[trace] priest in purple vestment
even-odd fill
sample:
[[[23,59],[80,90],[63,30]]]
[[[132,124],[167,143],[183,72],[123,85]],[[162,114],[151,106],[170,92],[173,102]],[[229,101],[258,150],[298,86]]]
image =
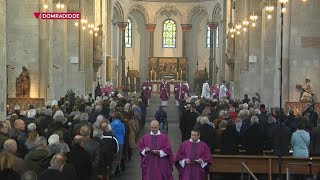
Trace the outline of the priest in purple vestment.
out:
[[[144,81],[141,87],[141,91],[144,92],[144,95],[147,100],[148,100],[148,105],[149,103],[149,99],[151,98],[152,86],[151,82],[147,79],[145,82]]]
[[[174,95],[176,102],[176,106],[179,106],[180,99],[179,94],[180,96],[180,89],[182,84],[179,82],[177,82],[174,86]]]
[[[143,136],[140,140],[138,148],[139,152],[141,156],[142,180],[173,180],[172,174],[174,162],[173,155],[170,143],[168,137],[164,134],[159,131],[159,123],[156,119],[151,122],[151,132]]]
[[[160,87],[160,98],[162,101],[162,106],[166,107],[167,106],[167,102],[170,97],[170,84],[164,80],[165,81],[161,82]]]
[[[198,130],[194,130],[192,131],[191,132],[191,136],[190,140],[187,140],[182,143],[179,148],[176,155],[175,161],[175,165],[178,170],[179,174],[179,179],[182,180],[205,180],[208,172],[208,169],[212,161],[210,150],[206,143],[200,141],[200,131]]]
[[[182,83],[180,90],[180,95],[179,93],[180,98],[179,96],[180,102],[184,100],[185,100],[186,97],[189,97],[189,86],[187,82],[183,82],[185,83]]]

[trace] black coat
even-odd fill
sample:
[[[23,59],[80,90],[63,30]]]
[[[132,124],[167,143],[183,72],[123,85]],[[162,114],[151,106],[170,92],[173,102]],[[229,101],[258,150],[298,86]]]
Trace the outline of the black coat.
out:
[[[114,136],[110,134],[105,136],[104,136],[102,140],[100,140],[101,145],[100,152],[100,163],[99,161],[100,166],[98,167],[100,167],[98,171],[101,172],[105,172],[108,166],[111,170],[112,163],[113,165],[114,158],[117,152],[118,148],[117,142],[115,136]],[[95,138],[94,140],[98,141],[100,141]]]
[[[208,124],[204,124],[200,126],[199,125],[200,135],[200,140],[206,143],[210,149],[211,153],[213,153],[215,149],[215,129],[211,126]]]
[[[311,132],[311,144],[310,142],[311,154],[314,155],[319,156],[320,154],[320,126],[316,126],[318,127],[314,127]]]
[[[74,165],[75,169],[77,174],[78,180],[89,180],[92,173],[92,162],[90,154],[83,149],[83,148],[78,145],[75,145],[71,147],[71,151],[70,152],[66,154],[67,159]]]
[[[67,180],[66,177],[63,176],[60,172],[60,171],[52,169],[47,169],[45,170],[39,174],[38,180],[59,180],[57,179],[62,180]]]
[[[237,131],[236,130],[235,126],[227,126],[226,130],[224,131],[223,131],[221,139],[221,154],[232,155],[238,154],[239,150],[238,148],[239,140],[239,135]]]
[[[267,124],[264,134],[265,132],[264,139],[265,137],[264,142],[264,149],[269,150],[273,149],[272,148],[272,138],[274,129],[278,126],[277,125],[275,122],[273,123],[268,124],[270,123]]]
[[[196,112],[186,111],[185,111],[180,120],[180,127],[179,125],[182,135],[182,141],[187,140],[190,138],[190,134],[193,128],[196,123],[196,122],[198,115]]]
[[[272,138],[273,150],[273,154],[277,156],[288,156],[289,154],[289,147],[291,140],[291,130],[283,124],[282,123],[280,127],[278,123],[275,129],[274,129]]]
[[[2,171],[0,171],[0,179],[3,180],[20,180],[20,175],[18,173],[11,169],[6,169]]]
[[[260,126],[260,124],[252,124],[247,130],[245,133],[244,140],[245,140],[244,142],[246,153],[246,154],[251,155],[262,155],[263,151],[263,139],[264,141],[262,129]]]

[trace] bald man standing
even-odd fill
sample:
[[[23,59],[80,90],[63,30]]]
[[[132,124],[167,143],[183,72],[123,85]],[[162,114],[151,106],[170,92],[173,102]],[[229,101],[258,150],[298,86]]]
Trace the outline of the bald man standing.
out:
[[[159,123],[156,119],[151,122],[151,132],[143,136],[140,140],[138,149],[141,156],[142,180],[162,180],[164,179],[169,180],[173,180],[172,172],[174,163],[172,149],[168,137],[164,134],[159,131]]]

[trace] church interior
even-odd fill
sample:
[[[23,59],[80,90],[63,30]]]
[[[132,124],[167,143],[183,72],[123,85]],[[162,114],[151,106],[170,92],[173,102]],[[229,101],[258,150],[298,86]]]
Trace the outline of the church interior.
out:
[[[286,2],[285,11],[282,16],[281,5],[280,1],[272,0],[196,0],[121,0],[117,1],[105,0],[69,0],[37,1],[3,0],[1,4],[1,45],[2,67],[6,67],[1,76],[2,97],[1,114],[5,114],[6,98],[16,98],[16,79],[20,74],[22,66],[26,67],[30,74],[30,98],[58,99],[71,89],[77,94],[86,94],[93,93],[98,81],[103,88],[108,83],[112,83],[114,87],[128,86],[130,90],[139,90],[142,82],[148,79],[152,81],[160,81],[164,78],[175,81],[183,80],[188,81],[192,92],[197,92],[202,78],[209,78],[212,86],[225,80],[234,93],[234,97],[240,98],[245,94],[254,95],[257,91],[264,97],[266,106],[279,105],[281,98],[283,102],[299,101],[299,92],[295,86],[306,78],[310,78],[314,90],[318,91],[320,86],[316,79],[319,75],[319,34],[317,30],[319,26],[319,4],[317,0],[300,1],[294,0]],[[34,12],[81,12],[81,19],[75,20],[41,20],[34,17]],[[57,9],[56,3],[65,3],[64,9]],[[85,28],[89,25],[95,28]]]
[[[158,97],[163,79],[171,83],[170,93],[173,93],[173,84],[180,82],[187,82],[192,96],[200,96],[203,83],[208,80],[210,87],[219,87],[224,81],[233,99],[242,99],[245,93],[251,97],[258,93],[265,107],[285,107],[286,112],[290,109],[298,110],[306,107],[309,101],[315,102],[315,109],[320,111],[320,106],[315,99],[320,92],[320,84],[317,79],[320,75],[320,0],[314,0],[0,0],[0,64],[3,68],[0,72],[0,118],[5,119],[18,103],[24,111],[28,109],[27,105],[34,104],[44,106],[46,102],[60,99],[71,91],[78,95],[95,95],[97,86],[106,91],[111,87],[115,91],[140,94],[142,84],[147,80],[151,81],[152,95]],[[48,12],[65,13],[76,12],[82,14],[80,19],[44,19],[34,14]]]

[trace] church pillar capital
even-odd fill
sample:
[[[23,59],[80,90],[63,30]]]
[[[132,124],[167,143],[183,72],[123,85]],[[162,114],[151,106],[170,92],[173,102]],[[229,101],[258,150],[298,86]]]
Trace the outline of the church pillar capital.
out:
[[[187,32],[185,31],[190,31],[192,28],[192,24],[181,24],[182,31]]]
[[[156,24],[146,24],[146,30],[150,32],[153,32],[155,29],[156,28]]]
[[[210,22],[206,24],[209,26],[210,30],[214,30],[218,27],[219,23],[217,22]]]
[[[117,22],[117,26],[118,26],[120,30],[125,30],[126,27],[128,23],[126,22]]]

